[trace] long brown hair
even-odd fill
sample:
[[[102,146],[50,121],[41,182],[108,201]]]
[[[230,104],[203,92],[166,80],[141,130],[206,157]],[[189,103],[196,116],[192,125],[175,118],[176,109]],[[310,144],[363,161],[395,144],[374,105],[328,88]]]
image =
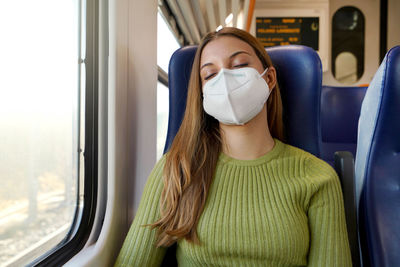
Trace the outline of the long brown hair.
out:
[[[240,29],[227,27],[217,32],[212,32],[206,35],[198,47],[194,60],[188,88],[188,94],[185,113],[182,123],[167,155],[163,175],[164,186],[160,203],[161,218],[151,226],[158,227],[158,239],[157,246],[170,246],[177,240],[182,238],[195,243],[199,243],[196,229],[199,218],[204,208],[207,196],[214,174],[217,162],[221,149],[221,138],[218,121],[204,112],[202,105],[202,91],[199,70],[202,51],[209,42],[221,36],[228,36],[237,38],[249,44],[254,50],[261,61],[264,69],[273,65],[264,48],[252,35]],[[267,102],[268,125],[272,136],[283,141],[282,105],[278,84],[272,91]]]

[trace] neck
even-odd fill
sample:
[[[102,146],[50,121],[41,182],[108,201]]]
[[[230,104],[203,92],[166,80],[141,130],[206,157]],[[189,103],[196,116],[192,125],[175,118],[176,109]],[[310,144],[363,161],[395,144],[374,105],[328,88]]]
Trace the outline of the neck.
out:
[[[222,148],[223,153],[233,158],[243,160],[250,160],[258,158],[270,151],[274,146],[274,141],[271,135],[268,127],[266,109],[265,105],[260,113],[250,121],[244,125],[237,126],[235,125],[226,125],[220,123],[221,135],[223,143]]]

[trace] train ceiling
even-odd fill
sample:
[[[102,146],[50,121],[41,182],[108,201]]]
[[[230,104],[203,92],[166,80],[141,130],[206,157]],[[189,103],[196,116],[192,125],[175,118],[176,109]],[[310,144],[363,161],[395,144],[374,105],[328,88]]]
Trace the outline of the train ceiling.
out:
[[[159,11],[167,22],[172,30],[178,38],[181,45],[192,44],[198,44],[202,38],[207,32],[216,30],[220,27],[228,26],[232,26],[248,30],[250,27],[250,23],[255,4],[255,0],[158,0]]]

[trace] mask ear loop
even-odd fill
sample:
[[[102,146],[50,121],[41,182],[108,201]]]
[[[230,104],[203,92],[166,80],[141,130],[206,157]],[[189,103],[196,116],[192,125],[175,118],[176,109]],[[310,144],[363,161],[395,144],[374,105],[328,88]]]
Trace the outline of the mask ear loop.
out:
[[[268,70],[268,66],[261,75],[260,73],[260,77],[259,75],[260,78],[265,75]]]
[[[260,77],[258,78],[262,78],[262,76],[264,76],[268,70],[268,66],[261,75],[260,73]],[[271,90],[269,87],[267,81],[265,81],[267,84],[269,92],[269,95],[271,93],[273,88]]]

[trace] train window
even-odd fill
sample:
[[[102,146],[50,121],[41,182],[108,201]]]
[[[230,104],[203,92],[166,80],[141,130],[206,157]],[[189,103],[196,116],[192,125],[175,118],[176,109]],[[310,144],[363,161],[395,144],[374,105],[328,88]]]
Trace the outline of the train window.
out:
[[[365,34],[365,21],[363,13],[358,8],[350,6],[346,6],[341,8],[335,12],[332,21],[332,71],[335,78],[340,82],[346,84],[352,84],[360,79],[364,71],[364,56]]]
[[[86,1],[77,0],[69,1],[41,1],[19,0],[17,1],[0,1],[0,34],[2,38],[0,45],[1,60],[0,65],[0,152],[0,174],[1,178],[0,197],[0,261],[3,266],[22,266],[47,258],[73,238],[81,222],[80,217],[83,201],[83,176],[86,114],[84,103],[88,103],[85,90],[87,79],[85,71],[88,67],[85,63],[88,57],[83,48],[86,46]]]
[[[177,50],[180,46],[176,38],[168,26],[161,14],[158,11],[157,22],[157,65],[167,73],[168,73],[168,66],[170,58],[175,50]]]
[[[357,67],[357,59],[354,55],[353,53],[347,52],[342,52],[336,57],[335,62],[336,70],[335,74],[335,78],[339,81],[343,83],[355,83],[359,78],[356,73]]]
[[[166,138],[168,122],[169,93],[168,88],[168,66],[170,58],[175,50],[177,50],[180,46],[161,14],[158,11],[157,24],[157,60],[159,76],[159,81],[157,87],[157,160],[162,156]]]

